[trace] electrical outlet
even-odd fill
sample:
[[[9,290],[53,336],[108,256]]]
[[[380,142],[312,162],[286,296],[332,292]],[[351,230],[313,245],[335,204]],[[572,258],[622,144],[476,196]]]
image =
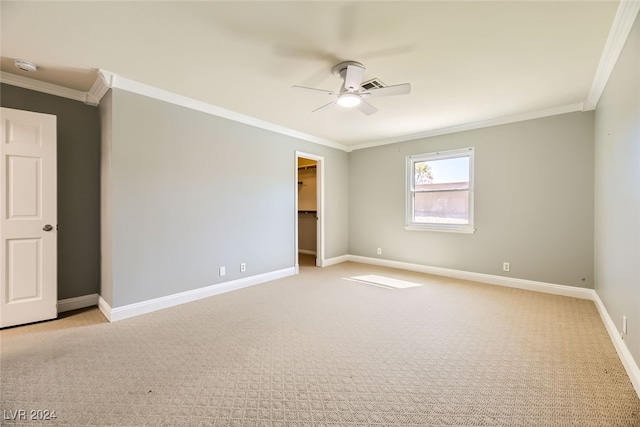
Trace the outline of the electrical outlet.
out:
[[[221,266],[219,269],[219,275],[221,276],[225,276],[226,274],[226,268],[225,266]]]
[[[623,320],[622,331],[624,335],[626,335],[628,334],[627,323],[627,318],[624,314],[623,316]]]
[[[508,272],[510,271],[510,263],[506,262],[503,262],[503,271]]]
[[[380,255],[382,254],[382,250],[381,248],[377,248],[377,254]]]
[[[240,266],[240,270],[241,272],[245,272],[246,270],[246,263],[241,263]]]

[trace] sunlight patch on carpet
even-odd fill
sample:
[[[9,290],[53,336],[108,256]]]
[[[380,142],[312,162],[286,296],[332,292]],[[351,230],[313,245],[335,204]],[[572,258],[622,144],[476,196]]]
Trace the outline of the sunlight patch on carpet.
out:
[[[421,284],[377,275],[366,275],[362,276],[356,276],[349,278],[345,278],[345,280],[349,280],[389,289],[402,289],[414,287],[421,286]]]

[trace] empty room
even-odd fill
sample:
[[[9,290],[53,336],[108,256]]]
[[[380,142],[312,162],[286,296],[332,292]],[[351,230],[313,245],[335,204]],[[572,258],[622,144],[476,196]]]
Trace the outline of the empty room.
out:
[[[0,425],[140,426],[640,426],[640,1],[72,1],[34,2],[0,1]]]

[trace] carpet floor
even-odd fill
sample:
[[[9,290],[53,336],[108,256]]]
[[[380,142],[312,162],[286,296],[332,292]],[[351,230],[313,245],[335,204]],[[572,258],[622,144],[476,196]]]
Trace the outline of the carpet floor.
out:
[[[95,308],[71,313],[58,320],[0,330],[0,406],[3,425],[66,426],[550,426],[640,426],[640,403],[604,327],[593,302],[577,299],[353,263],[345,263],[326,268],[301,267],[301,274],[109,324]],[[343,279],[371,274],[419,283],[419,287],[391,289]],[[31,416],[43,417],[55,410],[55,420],[31,420]],[[25,410],[26,420],[16,419],[19,410]]]

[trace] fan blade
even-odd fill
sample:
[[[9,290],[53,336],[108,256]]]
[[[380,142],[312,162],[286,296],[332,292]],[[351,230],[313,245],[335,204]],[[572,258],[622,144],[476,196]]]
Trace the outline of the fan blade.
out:
[[[373,89],[361,93],[360,95],[367,96],[372,96],[376,97],[381,96],[389,96],[406,94],[410,93],[411,89],[411,83],[406,83],[402,84]]]
[[[331,91],[320,89],[294,85],[294,86],[291,87],[292,89],[310,92],[321,94],[332,95],[337,95],[337,93]]]
[[[305,60],[307,59],[325,62],[328,64],[334,64],[339,62],[342,60],[331,52],[322,50],[314,46],[309,42],[305,40],[301,40],[297,36],[297,45],[278,45],[274,46],[273,51],[277,55],[290,58]]]
[[[365,52],[356,56],[359,58],[366,59],[381,58],[409,53],[415,50],[414,45],[401,45],[396,47],[384,48]]]
[[[357,18],[359,14],[358,11],[359,5],[352,3],[342,8],[339,13],[338,34],[338,39],[341,45],[345,45],[348,46],[353,40],[356,27]]]
[[[335,104],[336,104],[336,101],[333,101],[320,107],[312,111],[312,113],[318,112],[326,109]]]
[[[365,70],[364,68],[352,65],[348,65],[345,78],[345,88],[348,91],[357,91],[360,87],[360,85],[363,79]]]
[[[358,104],[357,108],[362,112],[367,115],[371,115],[378,111],[375,107],[362,99],[361,100],[360,104]]]

